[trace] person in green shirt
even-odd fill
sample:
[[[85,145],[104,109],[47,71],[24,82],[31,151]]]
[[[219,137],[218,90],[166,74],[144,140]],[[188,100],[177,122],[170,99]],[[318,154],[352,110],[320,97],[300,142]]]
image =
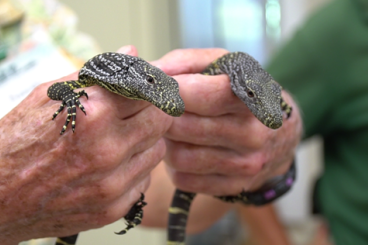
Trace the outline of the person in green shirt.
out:
[[[324,172],[316,186],[315,193],[315,204],[327,220],[331,237],[336,245],[358,244],[368,244],[368,139],[368,0],[336,0],[327,5],[311,17],[307,22],[271,61],[267,69],[274,78],[288,91],[293,95],[301,110],[304,124],[304,138],[320,134],[324,140]]]
[[[301,111],[304,127],[304,139],[308,138],[314,135],[321,135],[324,140],[324,172],[316,185],[314,198],[315,206],[322,214],[328,223],[329,235],[335,245],[352,245],[368,244],[368,112],[368,0],[334,0],[314,14],[294,36],[290,41],[286,43],[271,60],[266,70],[294,97]],[[246,221],[254,239],[259,244],[290,244],[271,206],[259,208],[241,206],[239,210],[239,216]]]

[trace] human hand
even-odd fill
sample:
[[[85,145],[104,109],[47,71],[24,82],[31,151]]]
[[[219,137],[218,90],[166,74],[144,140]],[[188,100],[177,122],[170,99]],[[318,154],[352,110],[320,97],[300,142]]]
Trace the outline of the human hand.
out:
[[[173,123],[166,135],[167,153],[165,158],[171,178],[176,186],[182,190],[219,196],[239,194],[243,190],[247,191],[257,189],[267,180],[274,176],[285,173],[290,166],[296,146],[300,139],[302,129],[300,115],[297,107],[291,97],[284,91],[282,95],[286,102],[293,107],[293,114],[288,120],[284,120],[283,126],[277,130],[269,129],[256,119],[244,103],[234,95],[230,87],[228,75],[208,76],[197,74],[213,61],[228,52],[222,49],[188,49],[173,51],[153,63],[179,82],[181,95],[186,105],[186,113],[179,118],[175,118]]]
[[[72,235],[83,230],[100,227],[122,218],[148,187],[150,171],[157,165],[165,153],[165,144],[162,136],[172,122],[172,118],[147,102],[131,100],[109,92],[98,86],[85,88],[90,100],[80,99],[86,110],[87,116],[78,111],[76,131],[74,135],[69,127],[61,137],[59,132],[65,121],[66,114],[65,110],[52,122],[52,114],[60,107],[60,102],[50,100],[46,94],[47,89],[54,81],[40,85],[23,101],[0,121],[0,239],[2,245],[17,244],[21,241],[39,237]],[[137,55],[135,47],[126,47],[126,54]],[[75,73],[57,81],[76,79],[78,74]]]

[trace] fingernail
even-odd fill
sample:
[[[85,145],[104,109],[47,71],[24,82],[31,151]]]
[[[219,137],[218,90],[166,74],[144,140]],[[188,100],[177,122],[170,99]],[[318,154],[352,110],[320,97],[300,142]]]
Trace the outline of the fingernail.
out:
[[[132,48],[132,47],[131,45],[128,45],[124,46],[120,48],[119,48],[117,52],[119,53],[123,53],[126,54],[131,52]]]

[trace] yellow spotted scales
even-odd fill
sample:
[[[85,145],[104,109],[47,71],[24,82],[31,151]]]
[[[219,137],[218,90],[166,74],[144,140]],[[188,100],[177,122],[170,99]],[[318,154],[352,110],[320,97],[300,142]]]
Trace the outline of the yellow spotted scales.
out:
[[[119,53],[108,52],[98,55],[87,61],[80,71],[77,80],[56,83],[49,87],[47,94],[51,99],[63,101],[60,108],[55,112],[52,119],[54,119],[66,106],[68,111],[66,122],[62,129],[60,134],[64,133],[70,121],[71,121],[73,133],[76,125],[76,109],[77,105],[86,115],[85,109],[78,99],[84,95],[88,98],[87,94],[84,90],[77,93],[72,90],[97,85],[98,85],[112,92],[131,99],[148,101],[166,113],[172,116],[180,116],[184,111],[184,103],[179,94],[179,87],[177,82],[171,77],[166,75],[164,72],[138,57],[135,57]]]

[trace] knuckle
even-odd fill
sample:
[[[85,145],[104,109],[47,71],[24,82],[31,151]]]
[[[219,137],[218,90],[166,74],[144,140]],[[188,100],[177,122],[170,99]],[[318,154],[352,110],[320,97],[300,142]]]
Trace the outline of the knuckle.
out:
[[[213,48],[213,52],[217,54],[218,54],[219,57],[229,52],[229,51],[223,48]]]
[[[153,162],[161,161],[165,156],[166,152],[166,145],[164,140],[162,139],[160,139],[155,145],[153,151],[154,149],[154,155]]]
[[[229,157],[224,160],[222,160],[221,164],[222,168],[221,169],[222,173],[227,175],[230,176],[247,176],[247,177],[256,175],[262,170],[266,160],[266,157],[261,154],[256,153],[258,154],[246,155],[238,155],[233,157]]]
[[[167,55],[174,56],[179,56],[183,54],[184,49],[180,49],[178,48],[176,49],[175,49],[169,52]]]
[[[152,105],[147,108],[146,112],[148,113],[144,116],[146,116],[146,120],[143,123],[145,130],[146,136],[148,136],[156,138],[160,138],[168,129],[171,124],[172,120],[172,117],[165,114],[159,109]]]
[[[243,165],[243,169],[245,173],[246,174],[252,176],[256,175],[262,170],[266,160],[266,158],[264,155],[260,154],[257,154],[253,156],[246,159],[246,161]]]
[[[264,163],[257,162],[259,163],[254,163],[248,164],[247,169],[246,167],[246,171],[248,175],[252,175],[252,176],[256,175],[262,170],[263,164]]]
[[[143,120],[135,121],[133,126],[128,129],[132,131],[125,140],[128,144],[128,148],[138,147],[137,151],[142,151],[150,147],[156,143],[164,134],[168,129],[172,121],[171,117],[167,116],[162,113],[158,113],[158,108],[150,106],[143,111],[144,115],[143,116]]]
[[[166,154],[164,158],[166,164],[175,169],[182,170],[182,165],[185,165],[185,162],[191,162],[186,160],[188,160],[188,158],[183,158],[182,154],[184,150],[184,147],[185,143],[175,142],[170,140],[166,140],[166,144],[167,150]],[[194,158],[194,154],[190,154],[191,157]]]
[[[245,135],[242,136],[248,140],[244,143],[246,143],[248,148],[254,150],[262,149],[267,143],[269,140],[269,133],[270,129],[267,128],[262,124],[255,118],[250,123],[249,131],[248,129]]]
[[[107,179],[101,183],[100,187],[95,196],[99,198],[99,202],[105,204],[107,204],[118,198],[124,191],[126,187],[124,185],[114,178],[109,178]]]
[[[122,175],[120,171],[115,173],[101,181],[98,185],[98,190],[96,194],[95,195],[99,197],[100,201],[103,205],[110,205],[127,193],[129,192],[128,190],[133,186],[131,185],[135,186],[139,185],[139,178],[135,178],[131,176],[135,176],[135,173],[131,174],[132,170],[131,172],[130,169],[127,171],[129,176],[126,178],[122,178]]]
[[[131,158],[130,163],[124,166],[125,170],[125,177],[126,181],[131,181],[135,182],[147,176],[153,168],[157,166],[157,164],[161,161],[164,156],[165,152],[165,146],[162,140],[148,150],[144,152],[135,155]]]

